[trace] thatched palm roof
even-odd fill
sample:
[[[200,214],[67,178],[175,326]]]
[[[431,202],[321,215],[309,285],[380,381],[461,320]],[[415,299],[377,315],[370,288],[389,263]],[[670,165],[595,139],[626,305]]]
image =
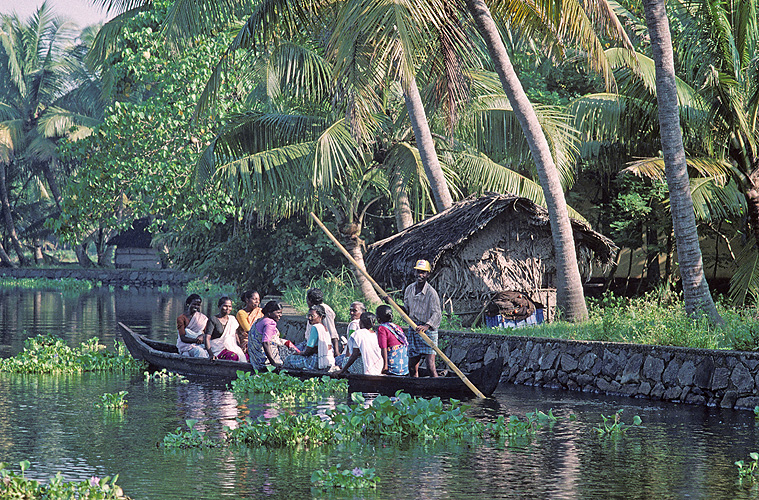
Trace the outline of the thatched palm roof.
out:
[[[471,197],[455,204],[450,208],[412,226],[401,232],[371,245],[367,254],[366,263],[370,274],[377,276],[409,276],[416,259],[428,259],[434,267],[436,263],[446,251],[456,248],[502,213],[512,213],[521,215],[530,225],[550,232],[550,224],[547,210],[525,198],[506,194],[489,193],[479,197]],[[587,223],[570,218],[576,245],[592,250],[596,261],[602,265],[611,265],[616,257],[617,248],[613,241],[600,233],[593,231]]]

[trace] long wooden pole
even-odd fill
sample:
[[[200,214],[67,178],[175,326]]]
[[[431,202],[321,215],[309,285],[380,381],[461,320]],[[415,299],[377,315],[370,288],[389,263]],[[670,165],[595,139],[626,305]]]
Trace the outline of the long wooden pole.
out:
[[[312,211],[310,214],[313,219],[344,255],[354,266],[360,272],[367,278],[377,291],[382,298],[386,297],[389,303],[414,330],[417,326],[406,313],[376,282],[356,261],[315,214]],[[474,394],[480,398],[486,398],[484,395],[448,357],[432,341],[424,332],[417,332],[420,336],[447,364]]]

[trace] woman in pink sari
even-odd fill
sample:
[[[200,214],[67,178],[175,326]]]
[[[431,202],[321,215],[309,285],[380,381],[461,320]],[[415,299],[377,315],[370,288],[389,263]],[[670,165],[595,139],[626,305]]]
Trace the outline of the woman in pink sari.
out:
[[[185,311],[177,319],[177,329],[178,335],[176,345],[180,354],[191,357],[202,357],[207,358],[208,354],[202,345],[204,341],[204,333],[208,319],[200,310],[202,303],[201,297],[197,294],[192,294],[186,298],[185,307]]]

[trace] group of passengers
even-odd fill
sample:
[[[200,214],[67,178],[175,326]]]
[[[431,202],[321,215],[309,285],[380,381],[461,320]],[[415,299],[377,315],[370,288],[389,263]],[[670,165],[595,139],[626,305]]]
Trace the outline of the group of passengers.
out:
[[[393,321],[392,307],[385,305],[378,306],[375,313],[368,312],[362,302],[351,303],[345,353],[335,323],[335,311],[325,303],[322,291],[316,287],[308,290],[306,298],[309,308],[303,342],[298,345],[281,337],[276,325],[282,316],[282,305],[276,301],[269,301],[261,309],[259,292],[249,291],[242,294],[241,299],[245,306],[232,317],[233,303],[229,297],[223,297],[218,301],[219,313],[209,318],[200,312],[203,299],[195,293],[187,297],[184,313],[177,318],[177,349],[185,356],[250,362],[256,370],[264,370],[266,365],[296,369],[321,370],[341,375],[346,372],[372,375],[389,374],[418,376],[418,367],[423,357],[432,376],[437,376],[435,369],[435,351],[421,339],[419,332],[425,333],[437,345],[437,332],[442,316],[439,298],[436,292],[427,282],[431,268],[427,261],[421,260],[416,263],[416,281],[406,288],[404,296],[405,309],[418,327],[405,331]]]

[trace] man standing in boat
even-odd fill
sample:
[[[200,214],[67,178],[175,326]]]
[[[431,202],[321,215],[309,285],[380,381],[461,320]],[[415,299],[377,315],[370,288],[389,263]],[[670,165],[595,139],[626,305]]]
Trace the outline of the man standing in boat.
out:
[[[442,311],[439,297],[435,289],[427,282],[432,269],[430,263],[425,260],[417,260],[414,268],[416,272],[416,281],[407,287],[404,294],[404,304],[409,316],[417,326],[415,330],[410,328],[408,337],[409,347],[409,368],[411,377],[418,377],[418,368],[423,356],[432,377],[438,377],[435,365],[435,352],[421,337],[419,333],[425,333],[437,347],[438,340],[438,331],[442,318]]]

